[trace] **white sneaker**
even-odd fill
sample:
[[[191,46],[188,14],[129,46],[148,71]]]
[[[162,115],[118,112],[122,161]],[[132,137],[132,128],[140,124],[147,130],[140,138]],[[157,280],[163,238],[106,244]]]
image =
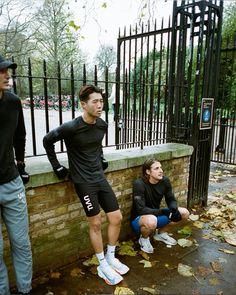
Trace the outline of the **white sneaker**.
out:
[[[126,274],[129,270],[129,267],[122,263],[116,258],[109,259],[107,255],[106,258],[106,259],[108,263],[115,271],[121,275],[122,275]]]
[[[113,271],[112,267],[108,264],[102,267],[100,264],[97,268],[99,278],[100,277],[109,285],[115,285],[119,283],[123,280],[123,277],[114,270]]]
[[[154,251],[154,249],[150,242],[149,236],[148,238],[143,238],[141,235],[138,241],[141,247],[141,250],[147,253],[153,253]]]
[[[166,232],[162,233],[159,233],[159,235],[157,230],[153,237],[156,241],[161,241],[168,245],[172,245],[173,246],[177,244],[177,241],[173,238],[169,236]]]

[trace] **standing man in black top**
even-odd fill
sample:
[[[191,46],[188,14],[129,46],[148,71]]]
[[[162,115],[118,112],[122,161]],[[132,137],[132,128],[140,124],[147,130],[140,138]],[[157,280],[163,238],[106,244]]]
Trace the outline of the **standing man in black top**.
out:
[[[177,202],[173,193],[171,184],[169,178],[163,175],[162,167],[160,162],[154,159],[147,159],[143,165],[143,177],[135,180],[133,184],[133,205],[131,215],[131,226],[136,233],[140,235],[139,242],[141,249],[142,250],[147,253],[153,253],[154,251],[153,247],[150,241],[150,237],[153,235],[154,240],[161,241],[168,245],[176,245],[176,240],[168,235],[167,232],[173,226],[187,220],[189,216],[189,212],[186,208],[178,207]],[[161,202],[164,197],[167,205],[167,208],[160,208]]]
[[[25,147],[25,139],[26,135],[22,108],[20,99],[10,91],[10,79],[9,68],[14,69],[18,66],[0,56],[0,124],[1,128],[0,137],[0,295],[10,295],[7,269],[3,259],[3,241],[1,220],[5,223],[11,246],[12,261],[15,274],[17,288],[20,294],[30,294],[32,275],[32,258],[30,242],[28,231],[28,216],[27,207],[24,184],[29,181],[29,176],[25,169],[24,159]]]
[[[83,110],[83,114],[71,121],[65,123],[50,132],[44,137],[43,142],[45,148],[50,162],[56,175],[60,178],[66,177],[67,169],[58,162],[54,148],[54,144],[60,140],[64,140],[67,150],[70,173],[73,182],[77,193],[83,206],[88,219],[90,231],[90,239],[99,262],[98,271],[98,275],[105,280],[107,284],[113,285],[117,284],[123,279],[122,275],[128,272],[129,268],[118,260],[115,256],[115,248],[119,236],[122,217],[115,194],[106,179],[103,171],[105,163],[103,158],[102,143],[103,138],[107,130],[107,123],[100,118],[103,108],[103,101],[102,90],[95,86],[91,85],[85,85],[80,89],[79,94],[80,103]],[[101,218],[100,207],[105,211],[108,221],[108,243],[106,255],[104,257],[103,243],[101,229]]]

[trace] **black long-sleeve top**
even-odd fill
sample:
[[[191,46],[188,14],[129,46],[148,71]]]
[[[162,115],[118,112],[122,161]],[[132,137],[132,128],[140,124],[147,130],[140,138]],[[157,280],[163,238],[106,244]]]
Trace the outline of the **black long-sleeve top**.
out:
[[[24,162],[25,146],[26,134],[23,113],[21,102],[19,98],[14,94],[9,91],[3,91],[3,95],[0,99],[0,126],[1,130],[0,135],[0,184],[6,183],[12,180],[19,175],[18,171],[16,167],[15,160]]]
[[[95,183],[104,179],[105,177],[102,167],[101,157],[102,153],[102,141],[107,129],[107,123],[98,117],[95,124],[88,124],[83,120],[82,115],[72,120],[61,125],[57,128],[49,132],[43,139],[43,144],[50,162],[53,168],[57,168],[60,164],[57,158],[54,147],[55,141],[64,140],[67,150],[68,159],[70,172],[73,183]]]
[[[162,180],[160,180],[157,184],[153,184],[144,182],[144,180],[140,178],[135,180],[133,184],[133,204],[131,214],[131,220],[135,219],[138,216],[143,215],[152,214],[157,216],[160,215],[160,205],[164,196],[168,208],[177,208],[177,202],[173,193],[172,188],[170,181],[168,177],[164,176]]]

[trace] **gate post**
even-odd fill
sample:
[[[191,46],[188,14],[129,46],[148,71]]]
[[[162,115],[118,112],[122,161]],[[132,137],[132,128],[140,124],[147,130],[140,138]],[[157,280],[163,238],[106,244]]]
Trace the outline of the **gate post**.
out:
[[[211,149],[212,133],[212,127],[205,128],[207,124],[201,124],[200,105],[204,99],[208,101],[217,99],[217,84],[218,80],[221,33],[223,6],[223,0],[218,1],[219,6],[207,0],[197,1],[182,1],[180,6],[175,0],[173,6],[171,46],[168,93],[168,141],[173,142],[180,142],[192,145],[195,148],[191,158],[190,169],[188,199],[188,204],[189,210],[194,204],[207,205],[209,176],[210,172]],[[209,114],[206,110],[205,115]],[[205,116],[202,121],[206,120]]]
[[[215,152],[225,153],[225,133],[228,122],[228,118],[223,117],[223,118],[220,119],[220,130],[219,139],[219,143],[216,148]]]

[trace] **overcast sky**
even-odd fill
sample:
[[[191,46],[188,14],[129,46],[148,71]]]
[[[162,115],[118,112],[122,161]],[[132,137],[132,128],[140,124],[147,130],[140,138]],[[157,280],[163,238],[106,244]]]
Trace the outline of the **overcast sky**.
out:
[[[143,1],[141,0],[77,0],[70,0],[70,8],[75,16],[75,23],[82,26],[81,33],[84,39],[80,41],[81,48],[91,56],[95,54],[100,44],[114,45],[115,49],[119,30],[119,27],[123,33],[123,28],[137,23],[141,5]],[[151,12],[157,20],[160,23],[162,18],[164,15],[166,20],[167,21],[172,11],[173,0],[156,0],[156,5]],[[143,16],[144,24],[149,16],[148,11],[144,11],[145,15]],[[86,9],[82,7],[85,2],[87,2]],[[104,8],[102,6],[104,2],[108,5]],[[86,17],[85,23],[83,22],[85,15]]]

